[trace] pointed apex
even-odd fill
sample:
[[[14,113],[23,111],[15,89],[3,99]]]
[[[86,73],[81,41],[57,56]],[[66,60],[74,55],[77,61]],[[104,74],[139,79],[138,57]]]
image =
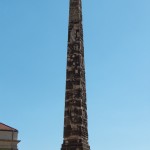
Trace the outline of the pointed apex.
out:
[[[7,125],[0,122],[0,131],[11,131],[18,132],[18,130]]]

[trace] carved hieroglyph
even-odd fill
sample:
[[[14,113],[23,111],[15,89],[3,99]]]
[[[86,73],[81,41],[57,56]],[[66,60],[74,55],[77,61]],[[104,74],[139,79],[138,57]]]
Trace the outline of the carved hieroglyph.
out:
[[[70,0],[69,22],[68,36],[68,40],[67,61],[66,82],[66,86],[65,107],[64,128],[64,139],[61,150],[90,150],[90,148],[88,142],[87,118],[86,94],[85,77],[84,55],[83,37],[82,20],[82,9],[81,0]]]

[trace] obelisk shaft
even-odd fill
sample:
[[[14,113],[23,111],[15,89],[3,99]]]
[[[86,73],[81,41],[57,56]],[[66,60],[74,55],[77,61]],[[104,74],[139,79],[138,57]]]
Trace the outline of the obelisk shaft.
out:
[[[87,120],[87,116],[86,95],[85,75],[84,56],[83,36],[82,21],[82,7],[81,0],[70,0],[69,20],[68,39],[67,61],[66,82],[66,89],[65,104],[65,108],[64,129],[64,139],[61,150],[90,150],[90,148],[88,144],[88,139]]]

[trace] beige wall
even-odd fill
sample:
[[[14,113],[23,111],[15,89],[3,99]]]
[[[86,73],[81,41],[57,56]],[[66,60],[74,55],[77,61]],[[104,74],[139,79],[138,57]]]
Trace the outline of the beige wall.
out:
[[[12,148],[17,149],[17,142],[10,142],[4,141],[0,141],[0,148],[10,148],[11,149]]]
[[[7,140],[17,140],[18,136],[18,133],[17,132],[7,131],[0,131],[0,139]]]
[[[18,136],[18,132],[6,131],[0,131],[0,150],[17,150],[17,145],[19,141],[17,141],[18,139],[17,140]]]

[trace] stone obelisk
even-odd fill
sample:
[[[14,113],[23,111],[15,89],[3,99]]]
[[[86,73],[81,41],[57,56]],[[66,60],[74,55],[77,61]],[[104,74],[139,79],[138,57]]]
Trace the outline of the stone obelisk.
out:
[[[83,35],[82,20],[82,1],[80,0],[70,0],[69,18],[68,39],[67,61],[66,80],[66,86],[65,105],[64,126],[64,138],[61,150],[90,150],[90,147],[88,143],[88,134],[87,119],[87,115],[86,94],[85,76],[84,55]]]

